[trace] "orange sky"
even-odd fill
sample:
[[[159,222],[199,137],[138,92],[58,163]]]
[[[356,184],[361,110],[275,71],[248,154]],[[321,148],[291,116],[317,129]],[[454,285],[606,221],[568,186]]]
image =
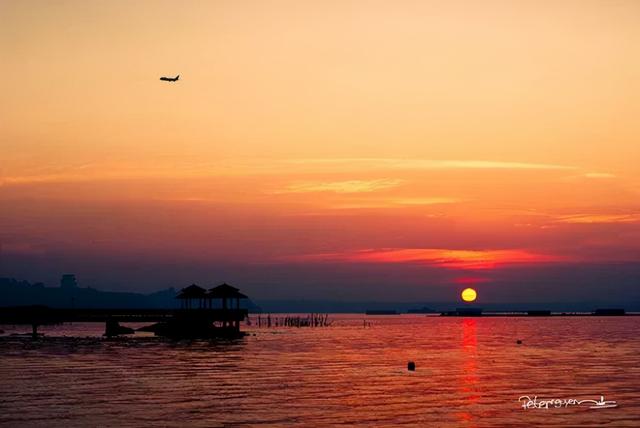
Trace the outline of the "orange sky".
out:
[[[542,272],[544,284],[562,281],[579,290],[582,278],[554,274],[558,266],[610,266],[598,270],[605,277],[620,265],[637,266],[640,258],[640,49],[640,3],[633,1],[497,1],[475,2],[378,1],[114,2],[80,1],[29,2],[0,0],[0,209],[0,235],[4,256],[0,274],[51,281],[64,271],[78,272],[86,282],[105,288],[149,290],[191,281],[234,280],[258,296],[267,296],[278,285],[276,295],[322,296],[327,279],[318,273],[330,266],[348,270],[333,278],[347,297],[385,296],[384,288],[392,281],[399,297],[445,298],[471,270],[483,271],[482,286],[500,300],[500,287],[491,281],[492,271],[512,271],[511,284],[521,280],[518,268]],[[159,82],[160,75],[182,75],[178,83]],[[639,278],[633,274],[622,281],[635,291]]]

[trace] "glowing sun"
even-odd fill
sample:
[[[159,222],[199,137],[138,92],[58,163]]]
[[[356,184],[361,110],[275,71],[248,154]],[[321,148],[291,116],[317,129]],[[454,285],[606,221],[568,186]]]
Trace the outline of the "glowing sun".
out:
[[[472,288],[467,288],[462,291],[461,295],[462,299],[466,302],[472,302],[476,300],[477,296],[477,292]]]

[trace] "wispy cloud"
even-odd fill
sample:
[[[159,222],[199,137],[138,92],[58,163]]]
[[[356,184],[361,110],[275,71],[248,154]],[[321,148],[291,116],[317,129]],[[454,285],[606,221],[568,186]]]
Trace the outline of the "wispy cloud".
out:
[[[573,170],[578,168],[571,166],[552,164],[482,160],[444,160],[385,158],[323,158],[279,159],[267,158],[265,159],[225,159],[214,162],[205,162],[195,159],[177,159],[170,162],[154,159],[136,162],[126,160],[115,162],[98,162],[70,165],[53,169],[44,173],[34,170],[0,176],[0,185],[12,185],[37,183],[90,181],[120,179],[155,178],[168,178],[193,179],[224,176],[299,175],[314,173],[347,173],[388,170],[394,171],[429,170]],[[358,180],[312,183],[303,183],[288,190],[295,192],[330,191],[343,193],[374,191],[403,184],[399,179],[379,179],[377,180]]]
[[[397,187],[405,183],[405,180],[397,179],[377,179],[373,180],[355,180],[328,182],[298,182],[289,185],[284,189],[274,193],[300,193],[323,192],[348,193],[366,193],[389,189]]]
[[[406,206],[415,206],[430,205],[449,204],[463,202],[463,199],[446,197],[416,197],[412,198],[402,198],[392,199],[388,202],[393,205]]]
[[[435,248],[387,248],[385,249],[368,249],[344,252],[301,255],[289,257],[289,261],[316,262],[374,263],[413,263],[453,269],[476,270],[490,269],[509,264],[520,264],[547,263],[567,260],[562,257],[552,255],[540,254],[521,249],[480,250],[441,249]]]
[[[611,223],[635,223],[640,222],[640,214],[574,214],[572,215],[562,216],[558,217],[556,221],[561,223],[584,224]]]
[[[484,160],[441,160],[419,159],[385,158],[331,158],[323,159],[311,158],[309,159],[292,159],[285,162],[292,164],[317,165],[334,166],[347,165],[351,168],[356,169],[364,168],[371,169],[403,169],[422,170],[445,169],[509,169],[514,170],[518,169],[537,170],[566,170],[577,169],[572,166],[553,164],[500,161]]]
[[[584,177],[588,178],[597,179],[609,179],[617,177],[615,175],[610,173],[594,172],[588,172],[584,174]]]
[[[334,203],[330,204],[329,208],[334,209],[384,209],[408,207],[413,207],[448,204],[452,204],[462,202],[463,200],[455,198],[441,197],[425,197],[421,198],[396,198],[378,199],[363,201],[354,201]]]

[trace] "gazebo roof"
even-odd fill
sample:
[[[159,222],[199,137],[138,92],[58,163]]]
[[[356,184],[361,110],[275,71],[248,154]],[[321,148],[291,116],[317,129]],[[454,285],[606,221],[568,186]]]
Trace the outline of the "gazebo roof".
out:
[[[209,290],[206,297],[213,298],[247,298],[249,297],[240,292],[238,288],[231,286],[226,283],[220,285]]]
[[[202,298],[206,297],[206,289],[205,289],[194,284],[182,289],[176,298],[179,299],[183,299]]]

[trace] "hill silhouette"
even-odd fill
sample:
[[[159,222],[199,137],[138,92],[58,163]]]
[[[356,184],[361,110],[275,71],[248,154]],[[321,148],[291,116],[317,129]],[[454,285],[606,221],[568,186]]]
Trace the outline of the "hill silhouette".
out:
[[[41,283],[31,283],[27,281],[10,278],[0,278],[0,306],[42,305],[54,308],[87,308],[156,309],[179,308],[179,301],[175,299],[177,292],[175,288],[169,288],[148,294],[129,292],[117,292],[103,291],[88,287],[88,288],[63,286],[59,287],[48,287]],[[246,306],[251,312],[257,312],[261,309],[251,301],[247,301]]]

